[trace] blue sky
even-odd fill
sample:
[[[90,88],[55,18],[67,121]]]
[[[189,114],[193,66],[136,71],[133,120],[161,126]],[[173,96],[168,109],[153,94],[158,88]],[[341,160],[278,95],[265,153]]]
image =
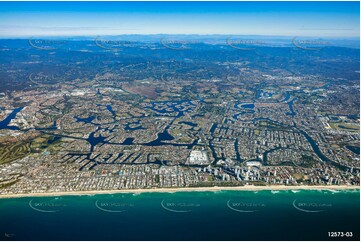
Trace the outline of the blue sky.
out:
[[[0,2],[0,37],[58,36],[110,35],[133,34],[210,34],[298,36],[359,37],[359,2]]]

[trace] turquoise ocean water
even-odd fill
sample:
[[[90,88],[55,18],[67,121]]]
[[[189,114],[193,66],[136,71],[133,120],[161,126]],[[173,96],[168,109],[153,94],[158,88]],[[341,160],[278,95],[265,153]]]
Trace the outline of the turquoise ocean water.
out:
[[[360,194],[359,190],[347,190],[343,191],[321,190],[293,191],[241,191],[195,192],[122,194],[105,195],[20,198],[12,199],[0,199],[0,240],[359,240],[360,236]],[[344,232],[343,237],[329,237],[329,232]]]

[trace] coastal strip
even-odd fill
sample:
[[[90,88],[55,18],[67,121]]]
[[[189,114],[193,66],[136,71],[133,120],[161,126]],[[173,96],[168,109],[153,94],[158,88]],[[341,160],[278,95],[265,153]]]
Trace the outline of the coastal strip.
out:
[[[208,192],[231,191],[262,191],[267,190],[271,191],[286,190],[359,190],[361,186],[345,185],[325,185],[305,186],[307,185],[295,186],[276,185],[268,186],[259,186],[245,185],[247,186],[225,187],[220,187],[216,186],[212,187],[194,187],[172,188],[160,188],[138,189],[109,190],[89,191],[82,191],[60,192],[33,193],[19,194],[0,194],[0,198],[10,198],[33,197],[40,197],[63,196],[79,196],[94,195],[107,194],[130,193],[149,193],[153,192],[164,193],[187,192]]]

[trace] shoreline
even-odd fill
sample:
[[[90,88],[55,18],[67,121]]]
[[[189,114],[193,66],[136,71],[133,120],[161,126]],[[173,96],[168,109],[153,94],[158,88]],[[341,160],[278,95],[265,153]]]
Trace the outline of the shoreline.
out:
[[[307,185],[299,186],[271,185],[269,186],[261,186],[245,185],[247,186],[224,187],[220,187],[216,186],[212,187],[194,187],[172,188],[160,188],[138,189],[109,190],[89,191],[82,191],[60,192],[31,193],[23,194],[0,194],[0,199],[7,198],[37,197],[43,197],[66,196],[80,196],[108,194],[135,193],[151,193],[155,192],[160,193],[190,192],[206,192],[229,191],[259,191],[300,190],[360,190],[360,186],[342,185],[325,185],[305,186]]]

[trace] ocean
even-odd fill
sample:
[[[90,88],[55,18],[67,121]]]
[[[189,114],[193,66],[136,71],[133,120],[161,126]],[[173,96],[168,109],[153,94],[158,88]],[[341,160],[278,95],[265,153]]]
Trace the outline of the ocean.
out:
[[[71,196],[8,198],[0,199],[0,240],[6,240],[360,240],[360,190],[335,191],[331,190],[289,190],[287,191],[233,191],[197,192],[154,193]]]

